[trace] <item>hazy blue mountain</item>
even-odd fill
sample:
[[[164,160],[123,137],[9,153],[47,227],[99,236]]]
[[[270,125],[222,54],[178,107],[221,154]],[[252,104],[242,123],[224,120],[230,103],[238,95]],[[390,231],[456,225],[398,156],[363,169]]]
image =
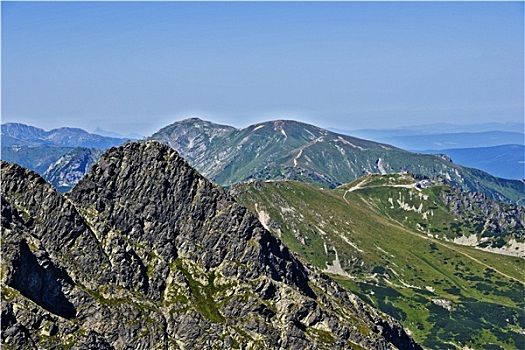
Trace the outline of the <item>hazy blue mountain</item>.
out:
[[[516,132],[521,133],[525,133],[525,123],[507,122],[503,123],[497,122],[492,122],[490,123],[460,125],[448,123],[438,123],[421,125],[403,126],[395,128],[381,129],[359,129],[355,130],[349,129],[345,129],[329,128],[329,130],[340,133],[354,136],[368,138],[373,140],[377,137],[381,138],[397,136],[418,135],[444,134],[459,133],[479,133],[491,131]]]
[[[122,134],[118,132],[110,131],[97,127],[94,132],[94,134],[110,137],[119,138],[129,139],[132,140],[139,140],[143,138],[144,136],[137,133],[134,133]]]
[[[495,146],[511,144],[525,144],[525,134],[521,132],[495,131],[475,132],[463,132],[439,134],[410,134],[410,131],[398,131],[388,130],[384,131],[376,130],[357,130],[355,131],[347,131],[346,134],[358,137],[362,137],[368,139],[378,142],[388,143],[400,148],[416,151],[429,150],[439,150],[457,148],[491,147]]]
[[[14,145],[18,141],[18,145],[45,146],[74,147],[83,147],[105,149],[123,144],[128,139],[103,136],[89,133],[82,129],[65,127],[46,131],[42,129],[19,123],[7,123],[1,125],[2,145],[4,147],[4,138],[6,138],[7,145]]]
[[[77,182],[81,180],[102,155],[103,151],[96,148],[84,148],[78,147],[71,150],[54,162],[50,164],[44,172],[42,176],[47,182],[51,184],[60,192],[66,192],[72,189]]]
[[[70,190],[89,170],[102,154],[103,150],[95,148],[76,147],[38,146],[14,146],[2,146],[1,159],[10,162],[16,163],[31,170],[38,172],[44,179],[55,187],[60,192],[65,192]]]
[[[42,175],[48,168],[50,164],[54,163],[63,156],[71,151],[73,148],[68,147],[46,146],[35,146],[31,147],[26,145],[23,146],[15,145],[8,146],[4,145],[4,138],[2,138],[1,159],[9,162],[13,162],[29,169],[37,172]]]
[[[455,125],[446,123],[386,129],[381,130],[377,129],[349,130],[334,129],[332,130],[345,134],[391,144],[401,148],[421,153],[438,154],[449,154],[455,163],[483,170],[495,176],[511,179],[522,179],[525,173],[523,159],[524,161],[525,128],[523,123],[496,123],[490,123],[467,125]]]
[[[48,131],[35,127],[19,123],[7,123],[1,125],[1,159],[10,162],[14,162],[29,169],[37,172],[61,192],[67,191],[83,177],[100,156],[105,149],[122,144],[127,140],[123,138],[108,137],[89,133],[84,130],[76,128],[59,128]]]
[[[426,150],[421,153],[435,154],[438,153],[449,155],[454,163],[474,168],[480,169],[498,177],[510,179],[525,179],[525,145],[515,144],[513,145],[505,145],[490,147],[468,148],[461,148],[438,150]]]

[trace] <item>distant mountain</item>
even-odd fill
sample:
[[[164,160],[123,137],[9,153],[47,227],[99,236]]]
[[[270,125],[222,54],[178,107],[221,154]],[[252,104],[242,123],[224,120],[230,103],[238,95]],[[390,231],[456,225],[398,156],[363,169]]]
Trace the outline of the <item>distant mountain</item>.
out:
[[[480,194],[462,192],[442,181],[414,178],[411,174],[368,175],[332,190],[322,190],[303,183],[291,181],[254,181],[234,185],[230,191],[237,200],[256,214],[264,225],[306,261],[319,268],[372,305],[397,318],[426,349],[525,349],[525,280],[524,276],[525,236],[525,208],[495,202]]]
[[[2,163],[1,209],[2,242],[1,249],[2,347],[13,349],[255,349],[420,349],[399,322],[371,307],[314,267],[305,265],[277,238],[265,229],[256,217],[238,203],[223,189],[201,176],[172,149],[157,142],[134,142],[108,150],[67,196],[59,194],[37,174],[12,163]]]
[[[27,146],[13,145],[9,146],[4,144],[5,137],[2,137],[1,158],[3,160],[16,163],[24,167],[42,174],[47,170],[50,165],[55,162],[63,156],[74,149],[69,147],[45,146]]]
[[[14,162],[40,174],[60,191],[65,192],[69,190],[77,183],[96,161],[104,149],[122,144],[126,139],[107,137],[89,133],[81,129],[71,128],[61,128],[48,131],[28,125],[16,123],[1,124],[1,159],[10,162]]]
[[[47,182],[51,184],[60,192],[66,192],[70,190],[78,183],[97,161],[103,152],[102,150],[94,148],[83,148],[77,147],[65,154],[56,161],[50,164],[44,172],[42,176]]]
[[[379,129],[362,129],[352,130],[333,128],[329,128],[329,130],[339,133],[372,139],[373,141],[377,137],[389,137],[396,136],[419,135],[452,134],[450,133],[477,133],[497,131],[504,132],[512,132],[525,133],[525,123],[509,122],[489,122],[491,123],[472,124],[462,125],[447,123],[441,123],[407,126],[403,126],[395,128]]]
[[[98,127],[94,130],[94,134],[116,138],[122,138],[132,140],[139,140],[143,138],[145,136],[136,133],[122,134],[117,132],[111,131],[106,130],[99,127]]]
[[[65,127],[46,131],[42,129],[19,123],[7,123],[1,125],[2,146],[4,146],[4,137],[7,137],[5,146],[16,145],[18,140],[18,145],[45,146],[72,147],[80,147],[106,149],[124,143],[127,139],[109,137],[88,133],[87,131],[77,128],[69,128]]]
[[[37,172],[48,182],[54,186],[60,192],[67,192],[83,177],[104,151],[96,148],[44,146],[2,146],[1,151],[1,159],[10,162],[16,163],[24,167]]]
[[[505,145],[489,147],[465,148],[461,148],[437,150],[427,150],[421,151],[421,153],[436,154],[445,154],[450,156],[453,162],[465,166],[482,170],[500,178],[513,179],[525,179],[525,145],[516,144],[514,145]]]
[[[195,118],[175,123],[164,128],[152,135],[149,139],[158,140],[173,147],[203,174],[219,184],[225,186],[252,179],[262,180],[283,179],[302,181],[320,187],[333,188],[356,179],[367,174],[406,171],[430,176],[441,175],[446,177],[454,184],[466,190],[483,192],[499,200],[525,203],[525,185],[522,181],[500,179],[478,170],[463,167],[436,156],[412,153],[392,146],[334,133],[312,125],[291,121],[280,120],[256,124],[243,129],[237,129],[200,120]]]

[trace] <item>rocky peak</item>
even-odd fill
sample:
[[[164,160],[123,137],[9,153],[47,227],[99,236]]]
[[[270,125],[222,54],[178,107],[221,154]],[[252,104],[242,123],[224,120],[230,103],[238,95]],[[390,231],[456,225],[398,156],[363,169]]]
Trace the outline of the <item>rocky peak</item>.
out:
[[[304,269],[292,258],[287,248],[275,240],[247,210],[239,205],[220,187],[206,180],[172,149],[156,141],[142,143],[131,143],[119,148],[114,148],[107,152],[68,196],[85,212],[94,212],[92,223],[100,240],[106,241],[113,232],[118,232],[128,239],[114,241],[115,246],[107,246],[106,250],[120,249],[125,245],[127,251],[137,254],[137,261],[150,262],[152,250],[157,256],[154,264],[167,266],[175,256],[197,262],[207,269],[218,267],[224,260],[239,261],[253,266],[258,272],[271,271],[273,277],[293,283],[307,295],[314,295],[308,286]],[[165,275],[153,276],[150,282],[160,281],[151,285],[145,281],[140,288],[158,298]],[[246,247],[231,248],[239,244],[250,244],[262,246],[262,251],[250,251],[251,262],[246,257]],[[128,269],[134,265],[131,261],[122,267]],[[138,265],[135,271],[139,274],[142,267]],[[141,245],[146,249],[133,249]],[[131,277],[129,283],[136,282]],[[264,263],[258,266],[253,262]],[[134,244],[127,243],[130,239]]]
[[[203,157],[206,157],[213,142],[236,130],[234,127],[216,124],[208,121],[204,121],[198,118],[190,118],[174,123],[163,128],[148,138],[151,140],[157,140],[168,145],[179,152],[182,156],[188,159],[192,159],[192,163],[195,164],[204,161]]]
[[[206,180],[172,149],[158,142],[149,141],[110,149],[66,197],[56,192],[36,174],[14,165],[2,163],[2,271],[8,271],[2,274],[2,342],[15,348],[30,347],[50,348],[54,346],[107,349],[132,347],[139,349],[221,348],[326,349],[360,347],[377,349],[402,348],[419,348],[397,322],[365,305],[357,297],[346,292],[333,281],[297,260],[280,241],[263,228],[260,222],[221,188]]]

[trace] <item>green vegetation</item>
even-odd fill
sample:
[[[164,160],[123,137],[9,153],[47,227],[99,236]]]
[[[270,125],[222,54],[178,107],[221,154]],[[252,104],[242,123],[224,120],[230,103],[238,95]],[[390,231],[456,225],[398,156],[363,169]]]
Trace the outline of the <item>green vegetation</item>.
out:
[[[322,342],[327,343],[334,343],[335,341],[334,337],[333,336],[330,332],[311,327],[307,329],[307,334],[316,338]]]
[[[383,216],[389,217],[402,225],[422,233],[436,237],[452,240],[473,235],[479,239],[483,238],[483,245],[491,247],[503,247],[512,237],[519,242],[525,241],[525,230],[523,223],[525,212],[507,204],[496,202],[478,195],[471,198],[463,192],[448,185],[436,185],[426,188],[416,188],[416,180],[407,174],[397,174],[385,176],[370,175],[338,188],[348,200],[372,203],[371,209],[376,211]],[[513,215],[521,216],[521,222],[507,218]],[[486,229],[491,226],[495,229]]]
[[[201,314],[211,322],[220,323],[224,323],[225,321],[224,317],[219,311],[218,306],[214,300],[214,296],[218,290],[214,285],[215,276],[213,272],[209,273],[207,286],[201,283],[193,278],[191,273],[185,268],[180,260],[176,260],[175,263],[176,269],[182,272],[187,280],[193,301],[192,305],[194,305]]]
[[[428,187],[420,192],[408,187],[409,181],[400,174],[390,178],[378,176],[362,179],[334,190],[321,190],[299,182],[259,182],[237,185],[234,190],[237,199],[255,213],[270,218],[264,222],[294,251],[314,265],[329,272],[340,284],[358,295],[364,300],[400,320],[423,346],[434,349],[451,349],[459,347],[519,349],[524,348],[525,313],[524,260],[514,257],[494,254],[430,237],[425,230],[436,229],[435,236],[446,236],[450,234],[450,223],[454,221],[452,214],[438,204],[439,188]],[[422,210],[403,210],[402,214],[391,209],[389,198],[404,200],[408,204],[411,189],[413,203],[424,203]],[[434,210],[434,216],[429,215],[426,229],[418,229],[423,211]],[[458,226],[468,231],[476,228],[470,223]]]

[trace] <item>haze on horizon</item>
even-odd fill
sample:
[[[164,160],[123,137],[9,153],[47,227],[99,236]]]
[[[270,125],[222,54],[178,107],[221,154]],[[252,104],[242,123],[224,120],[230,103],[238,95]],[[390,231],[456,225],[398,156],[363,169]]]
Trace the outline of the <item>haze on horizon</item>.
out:
[[[524,122],[524,2],[512,2],[241,2],[2,2],[2,122],[22,122],[46,129],[64,126],[80,127],[93,132],[97,127],[121,133],[149,134],[170,123],[193,116],[219,123],[241,127],[273,119],[293,119],[321,126],[348,130],[442,123],[466,124],[496,122]]]

